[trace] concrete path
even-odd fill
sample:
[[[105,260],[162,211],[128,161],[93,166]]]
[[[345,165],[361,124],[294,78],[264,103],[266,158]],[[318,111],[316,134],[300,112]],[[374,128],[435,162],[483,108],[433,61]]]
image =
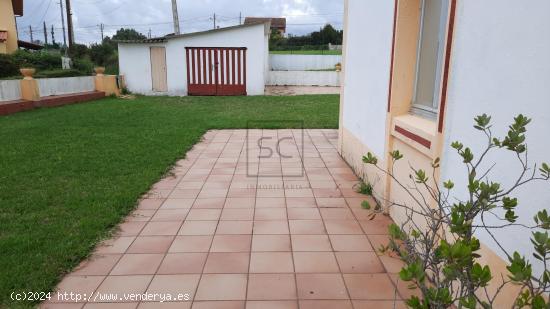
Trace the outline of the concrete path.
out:
[[[376,249],[387,242],[387,226],[391,221],[383,215],[369,221],[369,211],[361,209],[360,203],[366,198],[352,190],[358,179],[336,151],[337,130],[223,130],[208,132],[200,144],[196,145],[174,169],[173,174],[157,184],[121,226],[116,236],[100,245],[91,258],[62,280],[51,302],[41,304],[45,308],[187,308],[200,309],[213,308],[236,309],[327,309],[404,308],[401,298],[412,292],[396,279],[401,266],[400,260],[378,254]]]

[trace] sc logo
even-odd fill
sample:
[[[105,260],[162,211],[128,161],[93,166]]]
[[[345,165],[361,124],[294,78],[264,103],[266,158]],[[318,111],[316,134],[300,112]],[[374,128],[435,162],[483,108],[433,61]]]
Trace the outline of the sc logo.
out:
[[[262,137],[257,140],[257,145],[260,150],[260,153],[259,158],[262,159],[270,158],[272,157],[274,152],[272,148],[270,147],[264,146],[264,140],[271,140],[274,138],[270,137]],[[284,155],[281,151],[280,146],[282,142],[286,140],[291,141],[294,139],[290,137],[284,137],[277,140],[275,150],[280,157],[284,159],[289,159],[293,157],[290,155]],[[264,150],[268,150],[268,154],[264,155],[261,154],[264,153]]]

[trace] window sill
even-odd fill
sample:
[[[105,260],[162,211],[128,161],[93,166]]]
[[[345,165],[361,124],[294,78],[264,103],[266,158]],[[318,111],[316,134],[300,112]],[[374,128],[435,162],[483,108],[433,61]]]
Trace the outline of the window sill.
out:
[[[417,150],[430,158],[436,158],[435,146],[437,141],[437,126],[436,121],[415,115],[403,115],[401,116],[397,116],[392,119],[391,135]]]

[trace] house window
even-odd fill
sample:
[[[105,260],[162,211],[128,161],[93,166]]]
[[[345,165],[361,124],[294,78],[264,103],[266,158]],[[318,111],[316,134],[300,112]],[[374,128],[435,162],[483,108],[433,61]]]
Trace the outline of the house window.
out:
[[[447,18],[448,0],[421,0],[420,29],[417,54],[415,89],[412,105],[412,112],[418,114],[436,119],[439,107],[439,95],[441,80],[444,52],[445,33]]]
[[[4,30],[0,30],[0,42],[4,42],[7,41],[8,37],[8,32]]]

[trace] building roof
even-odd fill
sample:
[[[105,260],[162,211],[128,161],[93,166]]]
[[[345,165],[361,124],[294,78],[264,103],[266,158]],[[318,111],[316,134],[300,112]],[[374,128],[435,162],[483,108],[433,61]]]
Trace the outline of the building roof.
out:
[[[286,29],[286,18],[263,17],[246,17],[245,20],[244,24],[248,24],[262,22],[270,22],[271,24],[271,28],[282,29]]]
[[[14,13],[14,15],[21,16],[23,16],[23,8],[24,8],[23,4],[23,0],[10,0],[12,1],[12,5]]]
[[[19,40],[18,41],[18,46],[22,48],[34,50],[40,50],[44,48],[44,46],[37,44],[25,41]]]
[[[204,31],[189,33],[185,33],[177,35],[173,34],[170,34],[163,37],[146,39],[138,40],[115,40],[115,42],[120,43],[130,43],[134,44],[139,43],[162,43],[166,42],[170,39],[196,36],[205,34],[221,32],[231,30],[243,28],[252,26],[261,25],[265,25],[265,33],[269,35],[269,22],[262,21],[260,22],[252,23],[221,28],[213,29]]]

